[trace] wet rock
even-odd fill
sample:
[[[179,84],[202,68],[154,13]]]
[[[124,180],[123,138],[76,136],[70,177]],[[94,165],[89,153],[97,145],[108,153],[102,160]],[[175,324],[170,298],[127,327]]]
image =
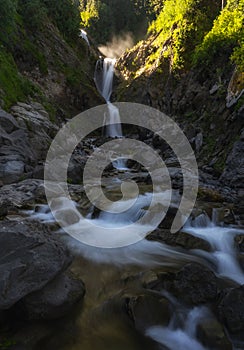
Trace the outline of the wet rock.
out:
[[[183,232],[171,233],[169,230],[157,229],[147,236],[147,239],[152,240],[160,241],[172,246],[177,246],[182,247],[186,249],[199,249],[207,251],[211,251],[211,248],[210,243],[198,237],[192,236],[191,234]]]
[[[176,273],[175,278],[169,285],[170,291],[186,303],[192,305],[196,305],[204,303],[216,301],[217,297],[217,281],[216,277],[212,271],[205,267],[197,263],[189,263],[184,266],[181,270]]]
[[[170,303],[166,298],[158,296],[147,295],[141,295],[129,298],[127,301],[127,311],[130,317],[133,321],[137,330],[143,332],[149,327],[158,324],[165,326],[167,326],[170,320]]]
[[[70,272],[66,272],[58,276],[44,287],[40,291],[34,292],[28,295],[21,300],[16,307],[21,310],[23,315],[28,319],[54,319],[62,317],[68,313],[74,305],[83,299],[85,292],[85,288],[84,284],[81,280],[77,278]]]
[[[201,320],[197,327],[197,337],[201,342],[201,343],[209,349],[220,350],[232,350],[232,345],[225,333],[224,330],[223,326],[217,321],[217,319],[210,317],[212,318],[205,318]]]
[[[61,226],[64,227],[72,225],[78,223],[80,219],[80,217],[77,212],[74,211],[73,208],[65,208],[65,204],[64,203],[64,208],[61,208],[55,211],[55,217],[58,221]]]
[[[77,155],[72,155],[72,156],[69,163],[68,172],[68,180],[73,183],[78,184],[82,183],[83,179],[83,172],[87,158]]]
[[[140,276],[140,280],[142,283],[142,285],[144,288],[153,289],[155,288],[152,288],[158,284],[158,276],[156,272],[149,270],[142,274],[141,278]]]
[[[36,166],[35,167],[32,172],[32,177],[35,179],[44,179],[44,166],[40,164],[39,164]]]
[[[7,160],[7,157],[2,157],[0,167],[0,177],[6,184],[9,183],[17,182],[23,175],[25,171],[25,165],[23,161],[21,160]]]
[[[72,260],[68,249],[59,241],[52,236],[47,228],[40,224],[35,222],[20,222],[2,221],[0,224],[0,310],[8,309],[25,296],[44,287],[49,282],[55,278],[59,274],[68,267]]]
[[[162,152],[167,151],[165,150],[169,149],[169,146],[166,141],[162,139],[159,135],[155,134],[152,139],[152,144],[154,148],[158,149]]]
[[[16,184],[11,184],[0,187],[0,206],[1,210],[5,210],[6,215],[10,211],[15,211],[21,208],[29,207],[35,203],[36,201],[40,203],[45,200],[45,193],[43,183],[44,182],[40,180],[28,179],[23,181]]]
[[[223,173],[220,178],[221,182],[231,186],[233,187],[234,186],[238,188],[243,188],[244,178],[244,160],[243,156],[244,150],[244,140],[240,139],[239,141],[235,142],[232,150],[228,157],[226,162],[226,166]]]
[[[4,184],[8,184],[19,181],[25,177],[31,177],[31,173],[40,160],[44,160],[46,158],[46,154],[52,140],[58,130],[57,126],[50,122],[47,111],[45,115],[44,107],[41,115],[41,109],[36,110],[30,105],[19,103],[11,108],[11,115],[0,109],[0,181]]]
[[[235,244],[239,251],[243,253],[244,251],[244,234],[240,234],[240,235],[235,236],[234,240],[235,242]]]
[[[244,342],[244,332],[243,334],[244,326],[244,284],[242,286],[228,290],[226,292],[218,306],[218,312],[220,320],[222,321],[227,328],[230,334],[231,335],[235,336]]]
[[[208,202],[218,202],[220,203],[224,201],[224,197],[223,196],[217,188],[212,188],[204,187],[200,186],[198,190],[198,199]]]
[[[159,228],[162,229],[170,229],[171,227],[176,214],[178,211],[178,210],[177,206],[170,206],[168,209],[166,214],[164,218],[160,224],[159,223]]]

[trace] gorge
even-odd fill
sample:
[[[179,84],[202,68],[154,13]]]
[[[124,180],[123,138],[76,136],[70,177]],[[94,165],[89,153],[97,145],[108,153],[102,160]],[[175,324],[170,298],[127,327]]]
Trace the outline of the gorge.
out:
[[[180,32],[181,21],[170,26],[170,39],[159,42],[161,33],[153,33],[117,59],[103,57],[95,45],[95,39],[89,36],[89,27],[75,37],[75,43],[69,44],[49,11],[44,28],[30,36],[31,30],[22,23],[17,31],[23,40],[13,44],[14,50],[6,46],[0,48],[0,141],[0,349],[47,350],[163,349],[168,350],[239,350],[244,349],[244,296],[243,161],[244,138],[243,123],[243,71],[229,59],[229,49],[223,49],[215,61],[190,67],[186,57],[191,47],[188,36],[184,41],[186,66],[175,72],[173,67],[177,56],[173,40]],[[189,218],[175,233],[171,231],[186,185],[184,170],[173,145],[169,145],[161,136],[159,127],[156,134],[146,127],[124,123],[123,104],[128,102],[133,117],[137,104],[155,112],[166,114],[185,134],[197,160],[199,185],[196,202]],[[76,116],[86,123],[81,115],[91,116],[90,123],[101,106],[101,127],[78,140],[69,161],[67,174],[68,200],[55,192],[60,182],[49,188],[53,195],[51,204],[47,202],[45,176],[47,155],[56,136]],[[32,83],[32,95],[10,95],[12,80],[6,83],[6,57],[11,66],[11,54],[18,74],[12,68],[10,72]],[[217,3],[201,0],[198,7],[191,7],[183,17],[187,20],[203,6],[202,16],[210,10],[217,19],[223,12],[216,9]],[[91,183],[85,181],[86,166],[97,153],[102,164],[106,158],[101,180],[97,175],[101,166],[98,160],[88,175],[93,179]],[[148,212],[153,201],[152,215],[165,210],[165,217],[154,228],[152,220],[140,221]],[[63,137],[63,143],[55,152],[54,162],[62,158],[72,140]],[[125,139],[129,143],[127,155],[140,155],[148,167],[131,157],[121,156]],[[127,241],[141,225],[145,234],[132,244]],[[94,204],[89,197],[89,186],[93,188],[101,187]],[[174,140],[188,160],[181,137],[175,133]],[[114,152],[104,151],[103,145],[112,141],[117,147]],[[170,188],[161,189],[162,178],[169,176]],[[158,168],[157,157],[162,159],[167,169]],[[75,234],[72,238],[66,231],[70,226]],[[171,44],[172,56],[164,56]],[[94,244],[83,243],[86,235]],[[13,80],[16,92],[19,81]],[[146,114],[141,120],[150,119],[150,114]],[[173,131],[162,125],[167,134]],[[33,52],[41,52],[43,56],[35,56]],[[230,1],[225,13],[234,2]],[[148,149],[156,154],[154,159]],[[165,9],[170,1],[165,0]]]

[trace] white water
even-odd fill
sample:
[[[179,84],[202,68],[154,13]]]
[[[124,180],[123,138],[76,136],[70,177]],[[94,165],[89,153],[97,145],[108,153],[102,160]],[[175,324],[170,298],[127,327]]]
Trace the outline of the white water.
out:
[[[122,137],[121,121],[118,108],[110,102],[110,98],[113,90],[113,86],[114,68],[116,61],[115,59],[107,58],[104,59],[100,58],[97,62],[96,66],[94,79],[96,84],[97,89],[106,102],[108,107],[108,113],[104,117],[104,122],[105,132],[106,136],[111,137]]]
[[[73,233],[73,237],[82,238],[88,238],[92,242],[96,242],[98,233],[102,234],[104,246],[122,245],[130,240],[131,236],[138,230],[141,234],[142,228],[145,235],[153,230],[153,226],[149,225],[148,226],[137,223],[135,227],[130,227],[130,224],[139,219],[144,213],[151,201],[152,195],[149,193],[144,195],[140,195],[134,204],[130,209],[123,212],[123,208],[128,208],[128,202],[132,202],[135,200],[129,200],[118,203],[122,213],[116,214],[105,212],[101,212],[98,218],[92,220],[88,217],[84,217],[80,214],[78,218],[74,211],[74,207],[75,203],[61,198],[57,200],[55,211],[55,216],[60,218],[64,226],[70,226],[70,218],[77,217],[76,222],[71,224]],[[118,266],[132,264],[149,267],[158,266],[176,266],[180,265],[184,262],[196,261],[201,262],[198,258],[187,253],[182,252],[181,250],[158,242],[150,241],[144,239],[135,244],[120,248],[104,249],[93,247],[81,243],[73,239],[69,236],[64,236],[65,241],[70,247],[73,252],[97,263],[109,263]],[[29,213],[32,218],[47,223],[56,222],[47,206],[43,206],[41,211]],[[115,201],[112,207],[119,206]],[[121,226],[123,226],[123,230],[120,230]],[[169,196],[166,192],[165,197]],[[104,228],[101,232],[101,227]]]
[[[196,339],[196,329],[198,324],[201,319],[205,318],[208,314],[208,310],[204,307],[196,307],[189,311],[185,318],[185,322],[183,328],[179,328],[175,327],[174,317],[168,327],[155,326],[151,327],[146,331],[146,335],[150,337],[156,341],[160,344],[167,346],[171,350],[208,350]]]
[[[244,230],[218,226],[215,223],[211,222],[207,215],[201,214],[200,216],[190,223],[189,223],[184,227],[184,231],[201,238],[209,242],[213,250],[214,251],[210,253],[206,252],[201,252],[202,256],[211,261],[216,265],[219,276],[226,277],[240,284],[244,284],[244,273],[237,259],[237,252],[234,245],[234,237],[238,234],[243,234]]]
[[[87,45],[90,46],[89,40],[87,34],[84,30],[81,29],[80,32],[79,36],[86,41]]]
[[[183,253],[178,249],[161,243],[144,240],[123,248],[114,249],[105,251],[74,242],[72,239],[68,239],[68,244],[72,246],[76,253],[81,254],[87,258],[99,262],[108,262],[113,264],[124,265],[134,262],[139,265],[143,265],[154,266],[162,263],[162,258],[165,258],[164,265],[177,265],[177,260],[181,261],[208,261],[214,266],[218,275],[234,281],[239,284],[244,284],[244,273],[237,259],[237,252],[234,245],[234,237],[238,234],[243,234],[244,230],[217,226],[211,222],[207,215],[202,214],[184,227],[184,232],[187,232],[194,236],[199,237],[209,242],[212,248],[212,252],[208,252],[201,250],[196,250]],[[97,230],[96,226],[103,229],[102,233],[104,241],[104,245],[111,246],[110,244],[114,244],[123,245],[131,235],[135,235],[135,227],[131,228],[130,224],[136,221],[145,214],[147,206],[151,203],[151,194],[140,195],[133,206],[133,200],[129,200],[122,202],[114,202],[113,207],[119,205],[120,213],[116,214],[108,211],[100,213],[98,218],[92,220],[89,216],[86,218],[80,215],[76,223],[72,224],[73,231],[77,238],[89,236],[91,241],[96,241]],[[38,212],[28,213],[33,218],[48,223],[55,221],[47,206],[43,206],[43,209]],[[71,216],[73,207],[66,201],[60,199],[60,203],[57,208],[63,221]],[[143,225],[143,231],[145,235],[153,230],[153,226],[149,225]],[[123,210],[123,208],[127,208],[130,201],[132,203],[129,210]],[[70,222],[62,222],[65,226],[69,226]],[[141,227],[138,223],[138,229],[141,233]],[[128,224],[128,229],[124,229],[125,224]],[[119,227],[123,227],[122,232]],[[94,226],[90,227],[91,222]]]

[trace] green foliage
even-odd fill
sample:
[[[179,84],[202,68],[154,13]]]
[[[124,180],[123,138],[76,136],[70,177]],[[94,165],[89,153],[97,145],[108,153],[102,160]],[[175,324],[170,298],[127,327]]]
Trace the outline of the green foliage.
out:
[[[244,9],[244,0],[229,0],[226,6],[215,21],[211,31],[205,36],[203,41],[196,50],[194,60],[196,64],[200,64],[203,62],[206,64],[210,64],[218,57],[224,54],[228,54],[231,58],[239,67],[242,71],[244,68],[244,31],[243,27]]]
[[[43,74],[47,74],[48,70],[48,67],[45,55],[27,38],[24,38],[22,42],[23,51],[28,54],[29,58],[30,56],[33,63],[33,64],[38,65],[41,73]]]
[[[153,43],[154,49],[154,54],[149,57],[147,64],[149,65],[163,57],[169,58],[170,60],[172,70],[182,68],[187,65],[191,64],[192,54],[196,45],[200,44],[204,36],[211,28],[213,21],[219,10],[219,2],[216,0],[187,0],[183,1],[179,0],[165,0],[163,8],[155,21],[154,20],[149,28],[149,33],[155,35],[156,39]]]
[[[0,0],[0,41],[6,45],[8,45],[12,39],[16,29],[16,24],[15,19],[16,21],[17,5],[17,0]]]
[[[0,97],[4,103],[4,107],[7,109],[14,103],[18,101],[25,100],[29,96],[34,94],[37,90],[27,79],[20,75],[18,71],[12,56],[11,54],[6,52],[3,48],[0,48]]]
[[[99,18],[98,9],[98,1],[94,0],[91,0],[86,3],[83,1],[80,6],[81,12],[80,11],[81,19],[82,26],[89,27],[94,19],[98,19]]]
[[[77,40],[78,32],[79,34],[80,18],[79,5],[79,1],[71,0],[42,0],[46,6],[48,14],[54,21],[60,31],[64,36],[70,40]]]
[[[81,25],[87,28],[90,35],[98,44],[104,44],[111,40],[115,36],[122,36],[126,33],[130,32],[136,41],[146,33],[149,15],[149,3],[156,1],[156,0],[115,0],[90,0],[84,1],[81,1]]]
[[[149,17],[149,18],[154,20],[159,14],[163,7],[164,1],[160,0],[148,0],[147,3],[147,13]]]
[[[46,17],[47,10],[41,0],[19,0],[18,9],[18,10],[22,17],[24,21],[25,25],[31,29],[40,30]]]
[[[0,343],[0,350],[7,350],[16,344],[16,341],[12,340],[14,339],[5,338],[1,340]]]

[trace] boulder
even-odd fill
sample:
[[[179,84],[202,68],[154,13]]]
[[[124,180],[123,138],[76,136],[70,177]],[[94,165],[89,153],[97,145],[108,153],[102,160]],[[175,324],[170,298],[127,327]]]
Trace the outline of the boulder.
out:
[[[1,109],[0,110],[0,183],[7,184],[19,181],[25,177],[31,177],[31,174],[38,162],[45,160],[47,151],[53,138],[58,131],[58,127],[49,120],[48,114],[41,105],[37,104],[30,105],[23,103],[17,103],[17,105],[12,107],[10,114]]]
[[[56,319],[65,316],[77,302],[83,299],[85,292],[85,288],[84,284],[81,280],[77,278],[69,271],[59,275],[40,290],[32,293],[28,295],[21,300],[16,307],[22,311],[21,314],[28,319],[34,320],[35,319]]]
[[[170,303],[165,297],[161,296],[156,296],[148,294],[143,294],[141,295],[133,296],[127,299],[127,311],[130,317],[133,321],[136,329],[141,332],[143,332],[148,328],[154,325],[160,325],[167,326],[169,323],[171,314],[170,309]]]
[[[69,266],[72,260],[70,253],[63,243],[53,237],[47,228],[36,222],[20,222],[2,221],[0,224],[0,310],[8,309],[25,296],[35,291],[42,289],[47,283],[51,281]]]
[[[226,162],[226,166],[223,173],[220,178],[220,181],[225,184],[229,185],[232,187],[243,188],[244,178],[244,160],[243,156],[244,148],[244,136],[242,136],[240,140],[234,143],[233,149],[232,150],[228,157]]]
[[[149,234],[147,237],[148,240],[154,240],[165,243],[172,246],[178,246],[187,249],[199,249],[207,251],[211,251],[211,247],[209,243],[203,239],[191,235],[191,234],[183,232],[172,233],[168,230],[160,229],[156,229],[156,230]]]
[[[169,284],[171,292],[182,300],[186,303],[192,305],[197,305],[205,303],[210,302],[216,301],[217,297],[217,279],[214,273],[206,267],[201,265],[197,263],[188,263],[180,270],[176,273],[175,278],[171,284]]]
[[[213,317],[208,317],[210,318],[205,318],[200,321],[197,327],[197,337],[205,347],[209,349],[220,350],[232,350],[232,345],[225,333],[224,330],[223,326],[219,323],[217,319]]]
[[[244,251],[244,234],[238,234],[240,235],[236,235],[234,239],[235,245],[240,252],[243,253]]]
[[[37,202],[42,203],[47,200],[45,198],[45,193],[43,183],[43,181],[39,180],[29,179],[20,182],[16,184],[11,184],[0,187],[0,216],[4,216],[11,212],[15,212],[19,210],[17,209],[24,208],[28,208],[32,206]]]
[[[5,184],[19,181],[22,176],[24,175],[25,169],[25,165],[23,161],[21,160],[7,160],[7,157],[1,157],[0,170],[0,177]]]
[[[244,326],[244,285],[236,288],[230,289],[226,291],[218,306],[218,312],[220,320],[224,323],[228,330],[231,335],[236,336],[241,340],[244,341],[244,332],[243,334]]]

